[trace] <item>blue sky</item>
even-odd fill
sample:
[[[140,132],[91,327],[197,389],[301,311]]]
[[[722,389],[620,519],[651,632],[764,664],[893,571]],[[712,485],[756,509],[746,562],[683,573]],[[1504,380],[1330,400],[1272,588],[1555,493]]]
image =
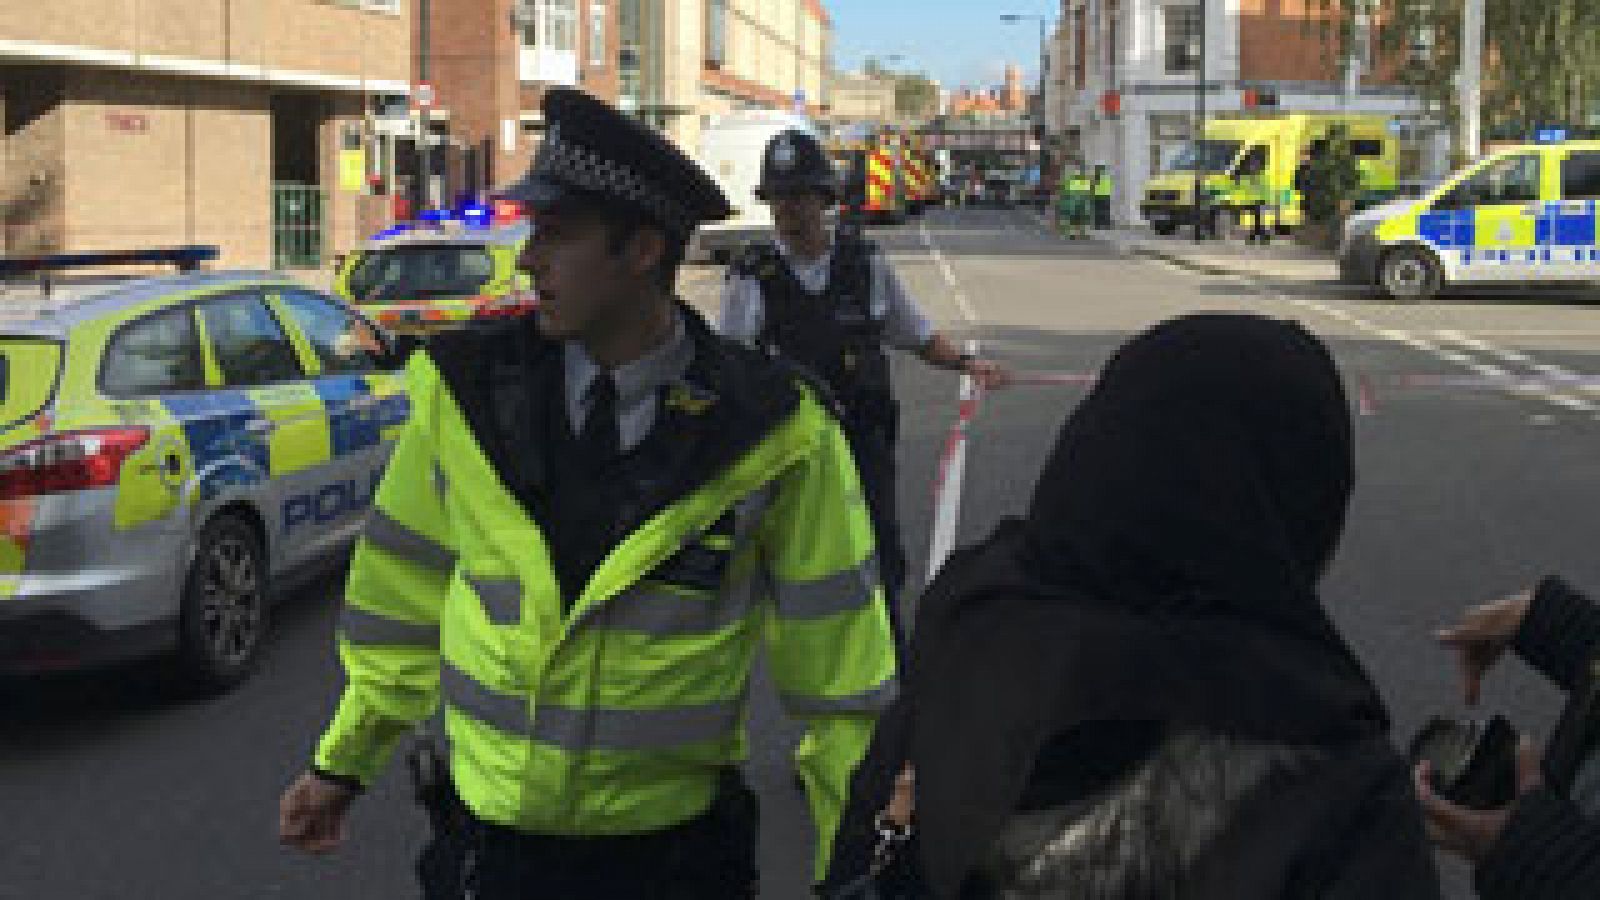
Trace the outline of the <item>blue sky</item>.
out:
[[[1023,65],[1030,85],[1036,77],[1038,54],[1038,22],[1030,20],[1010,24],[999,19],[1001,13],[1040,14],[1056,18],[1061,0],[823,0],[833,20],[836,65],[843,69],[857,70],[866,58],[902,54],[906,58],[890,67],[925,72],[948,88],[989,86],[1001,83],[1006,61]]]

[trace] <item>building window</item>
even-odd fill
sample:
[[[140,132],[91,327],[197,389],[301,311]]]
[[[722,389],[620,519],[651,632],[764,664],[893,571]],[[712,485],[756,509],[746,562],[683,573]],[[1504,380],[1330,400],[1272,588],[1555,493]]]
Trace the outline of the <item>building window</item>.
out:
[[[577,48],[576,32],[577,24],[576,0],[532,0],[530,15],[525,15],[523,29],[523,42],[527,46],[564,53],[575,53]]]
[[[1201,27],[1200,8],[1193,6],[1165,6],[1163,10],[1164,48],[1165,70],[1167,74],[1180,74],[1198,71],[1201,39]]]
[[[604,67],[607,62],[606,19],[606,6],[602,0],[591,0],[589,7],[589,23],[588,48],[589,64],[593,67]]]

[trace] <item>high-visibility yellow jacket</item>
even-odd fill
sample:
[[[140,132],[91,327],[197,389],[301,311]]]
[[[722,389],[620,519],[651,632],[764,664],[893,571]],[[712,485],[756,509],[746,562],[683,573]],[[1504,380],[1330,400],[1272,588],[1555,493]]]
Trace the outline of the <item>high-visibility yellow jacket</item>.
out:
[[[884,598],[874,571],[872,533],[854,465],[838,425],[809,390],[762,359],[715,336],[688,310],[697,350],[687,383],[667,396],[674,415],[696,416],[713,460],[703,480],[647,517],[616,545],[565,611],[545,537],[511,486],[533,476],[517,470],[537,447],[485,436],[497,422],[528,420],[527,404],[558,393],[560,345],[537,338],[532,320],[486,332],[444,334],[415,356],[408,370],[413,413],[401,436],[353,562],[337,641],[349,684],[314,757],[318,769],[367,783],[379,774],[399,737],[443,702],[454,779],[466,805],[480,818],[538,834],[607,835],[655,832],[703,813],[715,796],[718,769],[744,757],[743,705],[753,657],[762,642],[785,706],[809,725],[796,756],[818,833],[817,875],[823,870],[851,772],[863,754],[877,715],[893,699],[895,661]],[[531,373],[506,393],[490,395],[496,371]],[[505,397],[525,403],[521,412],[504,415]],[[500,369],[506,353],[526,355]],[[730,445],[726,434],[750,436]]]
[[[1099,178],[1093,180],[1093,192],[1096,197],[1109,197],[1113,195],[1114,189],[1114,182],[1110,175],[1105,175]]]

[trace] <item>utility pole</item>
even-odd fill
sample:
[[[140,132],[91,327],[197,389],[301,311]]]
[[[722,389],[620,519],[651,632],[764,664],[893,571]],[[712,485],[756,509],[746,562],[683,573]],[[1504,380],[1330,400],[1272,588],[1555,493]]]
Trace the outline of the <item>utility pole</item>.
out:
[[[431,103],[420,106],[417,113],[416,145],[420,179],[418,195],[426,208],[436,208],[440,205],[437,195],[432,162],[430,113]],[[431,0],[417,0],[418,30],[418,52],[417,71],[419,84],[430,84],[431,24]]]
[[[1194,221],[1194,241],[1198,243],[1205,239],[1205,223],[1210,214],[1204,194],[1204,168],[1201,164],[1204,160],[1204,130],[1206,115],[1206,75],[1207,21],[1208,5],[1205,0],[1200,0],[1198,7],[1198,39],[1196,93],[1196,119],[1193,129],[1193,148],[1195,156],[1193,209]]]
[[[1481,70],[1484,42],[1484,12],[1485,0],[1465,0],[1463,11],[1461,67],[1457,80],[1460,121],[1459,151],[1463,162],[1476,158],[1480,154],[1481,131]]]

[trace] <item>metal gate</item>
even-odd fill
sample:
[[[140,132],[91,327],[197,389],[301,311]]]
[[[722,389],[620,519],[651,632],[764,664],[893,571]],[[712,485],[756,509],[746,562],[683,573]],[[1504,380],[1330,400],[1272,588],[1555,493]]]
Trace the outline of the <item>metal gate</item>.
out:
[[[274,183],[273,188],[273,267],[280,269],[321,267],[323,259],[324,207],[322,190],[318,187],[295,183]]]

